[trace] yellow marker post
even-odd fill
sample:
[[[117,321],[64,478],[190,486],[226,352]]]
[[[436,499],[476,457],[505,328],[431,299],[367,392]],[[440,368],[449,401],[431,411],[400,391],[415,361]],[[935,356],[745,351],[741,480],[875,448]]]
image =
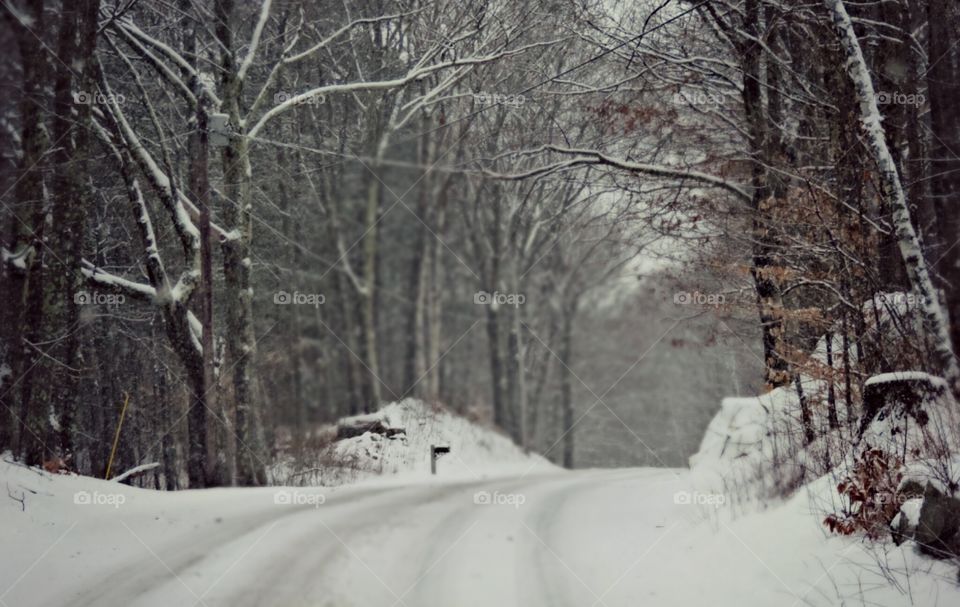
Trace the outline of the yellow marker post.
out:
[[[125,399],[116,431],[114,440],[105,476],[105,480],[109,480],[112,463],[114,459],[119,440],[121,429],[129,401],[129,393],[124,392]]]

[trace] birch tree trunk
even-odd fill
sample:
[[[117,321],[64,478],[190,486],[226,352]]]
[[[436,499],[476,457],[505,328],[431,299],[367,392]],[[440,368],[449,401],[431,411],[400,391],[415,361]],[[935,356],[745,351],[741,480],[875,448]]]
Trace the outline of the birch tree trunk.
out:
[[[924,323],[931,339],[936,364],[955,393],[960,392],[960,368],[950,346],[949,328],[930,277],[919,238],[911,220],[909,208],[896,166],[888,148],[878,109],[874,87],[853,25],[842,0],[823,0],[839,33],[838,34],[846,59],[846,66],[857,96],[860,118],[866,135],[868,147],[877,165],[882,193],[890,205],[900,252],[913,289],[919,296]]]

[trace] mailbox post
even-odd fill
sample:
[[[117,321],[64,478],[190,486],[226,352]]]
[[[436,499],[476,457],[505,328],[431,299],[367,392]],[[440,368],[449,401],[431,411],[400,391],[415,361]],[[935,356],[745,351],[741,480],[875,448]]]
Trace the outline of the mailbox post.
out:
[[[441,446],[431,445],[431,474],[436,476],[436,462],[441,456],[450,452],[450,446]]]

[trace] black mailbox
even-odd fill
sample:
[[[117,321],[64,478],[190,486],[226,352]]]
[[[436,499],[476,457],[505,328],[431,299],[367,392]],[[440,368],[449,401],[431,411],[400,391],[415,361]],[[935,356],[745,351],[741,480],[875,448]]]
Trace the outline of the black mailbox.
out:
[[[431,445],[431,474],[436,475],[436,463],[439,458],[443,455],[451,452],[450,446],[441,446]]]

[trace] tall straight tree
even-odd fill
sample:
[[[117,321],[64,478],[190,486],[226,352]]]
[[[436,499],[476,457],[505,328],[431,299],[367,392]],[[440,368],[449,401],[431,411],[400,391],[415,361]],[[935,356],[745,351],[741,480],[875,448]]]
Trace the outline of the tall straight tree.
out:
[[[897,168],[888,148],[877,104],[877,95],[853,24],[842,0],[823,0],[836,28],[846,61],[846,66],[858,101],[860,117],[870,151],[878,170],[882,193],[891,208],[900,252],[912,287],[919,297],[924,324],[930,335],[935,362],[955,393],[960,393],[960,366],[951,349],[949,323],[943,312],[930,276],[919,238],[911,220],[910,211]]]

